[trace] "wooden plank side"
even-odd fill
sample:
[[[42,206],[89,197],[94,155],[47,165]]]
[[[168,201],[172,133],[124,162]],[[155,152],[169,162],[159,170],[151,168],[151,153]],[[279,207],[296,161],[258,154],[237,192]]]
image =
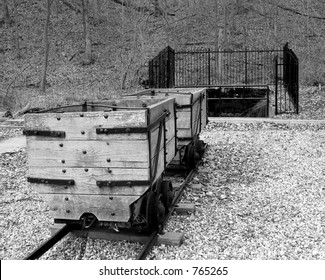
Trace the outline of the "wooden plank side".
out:
[[[92,106],[91,107],[93,111],[101,111],[105,110],[105,105],[112,106],[114,107],[114,110],[129,110],[133,108],[137,108],[140,109],[151,106],[156,106],[154,105],[160,101],[158,101],[149,97],[141,99],[137,99],[127,96],[123,97],[125,98],[117,99],[101,100],[88,102],[88,104]]]
[[[191,113],[190,108],[183,108],[185,109],[178,110],[177,113],[177,137],[180,138],[188,138],[192,137],[191,124]]]
[[[147,122],[146,111],[139,110],[137,111],[123,111],[101,112],[83,112],[83,117],[80,116],[80,113],[55,113],[33,114],[29,114],[25,115],[25,129],[38,130],[45,130],[66,131],[66,140],[74,139],[78,139],[82,140],[91,139],[95,140],[108,138],[105,134],[97,135],[96,132],[96,128],[101,127],[107,128],[126,127],[147,127]],[[126,138],[124,134],[122,138]],[[135,136],[137,139],[138,135]]]
[[[63,168],[70,167],[86,167],[84,168],[99,167],[140,168],[148,168],[149,149],[147,140],[117,141],[117,140],[106,142],[108,141],[61,141],[57,140],[47,141],[32,141],[32,139],[28,139],[27,143],[28,159],[29,166],[50,167],[59,167]]]
[[[95,185],[97,180],[120,181],[125,181],[150,180],[149,169],[122,168],[88,168],[87,173],[84,168],[70,168],[48,167],[41,168],[37,167],[29,167],[29,177],[37,178],[58,179],[64,179],[68,180],[72,179],[76,180],[78,179],[82,183],[88,185]]]
[[[183,108],[185,109],[178,110],[177,113],[177,129],[190,129],[191,127],[191,122],[190,124],[191,116],[191,112],[190,108]]]
[[[98,195],[80,195],[58,194],[42,194],[42,196],[50,206],[50,215],[55,219],[66,219],[79,220],[83,213],[91,213],[95,215],[99,221],[126,222],[130,219],[130,213],[129,206],[139,198],[138,196],[120,196]]]
[[[173,138],[167,143],[166,148],[167,153],[166,158],[166,165],[168,165],[173,160],[176,155],[176,141],[177,141],[175,136],[174,138]]]
[[[161,175],[164,172],[165,168],[165,160],[164,153],[165,153],[164,149],[161,149],[159,154],[157,168],[156,175],[153,179],[153,182],[155,182]],[[153,158],[152,159],[152,168],[154,167],[154,163],[156,159],[156,157],[155,157]],[[154,175],[153,173],[152,175]]]
[[[194,103],[192,113],[192,128],[191,126],[192,131],[192,135],[194,136],[199,134],[200,133],[201,115],[201,104],[199,99]]]
[[[178,105],[189,105],[191,101],[191,92],[189,91],[180,91],[173,89],[153,89],[153,90],[138,92],[130,96],[135,96],[143,98],[149,97],[154,98],[175,98],[175,103]],[[152,91],[153,93],[155,95],[152,95]]]
[[[175,136],[175,122],[174,113],[166,122],[165,124],[166,134],[165,133],[167,143],[172,140]],[[159,125],[157,125],[152,132],[151,137],[151,154],[154,156],[155,151],[157,142],[158,142],[159,129]],[[164,139],[162,138],[161,140],[161,144],[160,151],[163,147]],[[164,131],[162,131],[162,136],[163,138],[164,134]]]
[[[152,123],[156,120],[167,110],[171,113],[174,112],[175,100],[174,98],[170,98],[166,99],[164,98],[160,98],[162,99],[156,99],[161,101],[159,102],[152,107],[150,107],[150,123]]]
[[[68,194],[75,195],[79,194],[98,195],[130,195],[132,196],[137,195],[139,196],[145,193],[150,186],[151,185],[141,186],[125,186],[103,187],[98,187],[94,181],[85,183],[85,180],[79,178],[75,178],[75,185],[69,186],[64,186],[48,184],[37,184],[33,183],[32,186],[35,191],[41,194]]]
[[[157,96],[174,97],[178,105],[190,105],[192,99],[191,97],[193,90],[188,88],[186,89],[156,89],[155,91],[155,95]]]
[[[201,94],[202,92],[202,109],[201,113],[202,117],[201,122],[202,130],[207,124],[207,96],[206,89],[202,89]]]

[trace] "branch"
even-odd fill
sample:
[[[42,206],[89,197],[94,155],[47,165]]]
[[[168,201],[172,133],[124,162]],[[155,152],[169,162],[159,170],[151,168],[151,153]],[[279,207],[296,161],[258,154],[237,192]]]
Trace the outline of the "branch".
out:
[[[77,13],[75,14],[77,14],[81,13],[81,9],[78,7],[76,7],[67,1],[66,0],[62,0],[62,3],[71,9]]]
[[[306,17],[322,20],[325,20],[325,17],[317,16],[312,16],[298,11],[291,8],[285,7],[286,6],[277,5],[277,7],[283,10],[299,15]],[[271,4],[270,2],[269,4]]]
[[[116,3],[126,7],[130,7],[135,10],[139,12],[147,12],[151,14],[155,14],[155,12],[149,8],[144,6],[141,6],[141,7],[134,4],[130,1],[116,0],[110,0]],[[170,16],[175,16],[175,13],[167,13],[163,12],[159,7],[159,13],[164,14],[166,14]]]

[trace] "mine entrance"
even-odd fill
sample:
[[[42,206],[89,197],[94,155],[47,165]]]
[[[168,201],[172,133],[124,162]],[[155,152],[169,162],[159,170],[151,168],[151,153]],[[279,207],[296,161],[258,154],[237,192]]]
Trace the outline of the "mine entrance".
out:
[[[297,55],[286,45],[280,50],[254,50],[232,51],[214,51],[210,49],[185,51],[176,51],[168,46],[149,62],[149,84],[151,88],[192,87],[208,87],[208,103],[210,116],[267,116],[271,114],[298,113],[299,103],[299,65]]]

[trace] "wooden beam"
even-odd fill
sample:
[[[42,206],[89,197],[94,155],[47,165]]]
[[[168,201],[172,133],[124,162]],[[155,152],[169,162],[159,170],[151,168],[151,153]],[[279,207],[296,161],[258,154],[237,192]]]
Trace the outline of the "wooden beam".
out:
[[[88,237],[95,239],[100,239],[112,241],[124,241],[137,242],[141,244],[146,244],[147,240],[150,235],[148,234],[131,232],[125,231],[121,232],[117,232],[113,230],[103,229],[93,229],[88,232]],[[161,245],[161,244],[173,246],[180,246],[182,242],[184,237],[184,233],[172,232],[166,232],[158,236],[157,245]],[[64,226],[64,224],[56,224],[50,228],[51,235],[55,234],[56,232]],[[76,230],[70,233],[75,236],[81,237],[85,236],[85,231]]]
[[[182,204],[180,203],[175,206],[174,210],[176,213],[181,215],[186,214],[191,214],[195,212],[195,205],[193,204]]]

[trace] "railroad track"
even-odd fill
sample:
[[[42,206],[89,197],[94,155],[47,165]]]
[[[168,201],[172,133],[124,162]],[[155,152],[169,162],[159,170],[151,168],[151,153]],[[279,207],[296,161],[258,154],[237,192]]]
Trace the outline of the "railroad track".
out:
[[[85,232],[81,225],[77,224],[67,224],[64,226],[43,243],[25,258],[25,260],[33,260],[38,259],[44,254],[48,251],[57,243],[70,233],[78,231]],[[192,169],[186,176],[184,180],[180,185],[175,194],[170,211],[166,215],[162,224],[164,228],[171,215],[175,210],[176,207],[179,202],[184,191],[186,186],[192,178],[196,169]],[[135,259],[139,260],[144,260],[150,254],[151,250],[157,243],[159,235],[159,230],[155,230],[151,232],[146,241],[143,245],[142,249]],[[86,230],[92,230],[90,228]]]
[[[172,205],[171,211],[169,211],[165,218],[163,222],[164,227],[167,223],[171,215],[174,211],[176,206],[180,199],[182,194],[183,194],[185,188],[188,183],[192,178],[195,171],[195,169],[192,169],[186,177],[184,181],[180,186],[175,195]],[[157,230],[151,234],[140,253],[138,255],[136,259],[139,260],[144,260],[149,254],[153,246],[156,245],[158,237],[159,231]]]

